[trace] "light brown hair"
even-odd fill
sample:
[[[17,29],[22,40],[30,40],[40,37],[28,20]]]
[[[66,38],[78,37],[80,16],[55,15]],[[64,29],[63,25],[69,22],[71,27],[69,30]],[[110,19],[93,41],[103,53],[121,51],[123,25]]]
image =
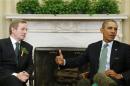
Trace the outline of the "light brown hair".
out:
[[[12,34],[12,28],[17,29],[17,28],[20,22],[21,23],[27,23],[27,21],[23,20],[16,20],[12,22],[11,23],[9,27],[9,34]]]

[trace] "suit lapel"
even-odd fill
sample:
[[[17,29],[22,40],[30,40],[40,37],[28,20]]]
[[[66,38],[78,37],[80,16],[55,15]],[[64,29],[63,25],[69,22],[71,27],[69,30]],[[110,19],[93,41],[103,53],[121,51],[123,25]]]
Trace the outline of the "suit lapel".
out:
[[[12,58],[13,61],[16,62],[16,58],[15,52],[13,46],[13,45],[10,38],[7,38],[5,42],[7,50],[7,54],[8,54],[10,58]],[[16,64],[17,64],[18,63],[16,63]]]
[[[9,49],[10,53],[13,53],[13,56],[12,57],[15,57],[15,53],[12,42],[11,42],[10,38],[7,38],[6,44]],[[14,58],[14,59],[15,59],[16,58]]]
[[[96,49],[96,54],[95,55],[97,56],[96,61],[99,61],[96,63],[99,63],[100,54],[102,43],[102,41],[99,41],[95,49]]]
[[[21,40],[20,49],[19,58],[19,62],[22,64],[23,61],[25,60],[26,56],[25,52],[21,49],[25,48],[26,50],[26,46],[24,42],[22,41]]]
[[[20,46],[19,59],[19,68],[23,67],[22,66],[23,61],[22,50],[21,50],[23,46],[24,46],[23,41],[21,41]]]
[[[9,37],[6,42],[6,44],[10,49],[14,51],[14,49],[11,41]]]
[[[96,59],[95,57],[95,63],[98,63],[94,66],[96,66],[96,70],[98,71],[99,65],[100,51],[101,51],[102,41],[99,41],[95,47],[97,48],[95,48],[96,52],[95,55]]]
[[[110,68],[111,68],[113,61],[112,63],[113,59],[114,59],[118,58],[117,59],[120,57],[117,57],[119,48],[119,43],[116,41],[114,41],[112,47],[110,59]]]
[[[20,48],[19,57],[21,59],[19,59],[21,62],[23,54],[22,53],[22,47],[24,47],[24,45],[23,41],[21,41]]]

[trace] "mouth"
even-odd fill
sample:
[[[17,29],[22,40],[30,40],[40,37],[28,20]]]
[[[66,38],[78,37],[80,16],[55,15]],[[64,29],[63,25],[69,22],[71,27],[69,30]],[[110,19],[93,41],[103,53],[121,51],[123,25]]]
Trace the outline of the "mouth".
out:
[[[25,35],[20,35],[23,37],[25,37]]]
[[[109,37],[114,39],[116,35],[109,35]]]

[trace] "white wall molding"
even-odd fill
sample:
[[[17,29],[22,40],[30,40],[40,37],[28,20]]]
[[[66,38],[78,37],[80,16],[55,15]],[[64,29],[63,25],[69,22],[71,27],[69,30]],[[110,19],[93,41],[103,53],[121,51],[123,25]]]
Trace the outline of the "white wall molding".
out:
[[[24,19],[28,21],[28,29],[29,27],[27,38],[26,36],[26,41],[30,42],[35,47],[86,47],[91,43],[102,39],[102,36],[99,30],[104,19],[113,19],[117,21],[119,28],[118,33],[116,39],[120,41],[122,41],[122,37],[123,37],[122,33],[123,27],[123,20],[127,19],[127,16],[123,15],[115,15],[117,14],[105,15],[101,14],[95,15],[95,14],[90,16],[90,15],[85,14],[81,14],[63,15],[54,15],[32,14],[20,14],[16,15],[8,15],[7,14],[6,19],[9,19],[11,21],[17,19]]]
[[[51,14],[18,14],[14,15],[8,15],[7,14],[6,19],[25,19],[29,20],[27,19],[31,20],[29,19],[34,20],[45,20],[43,19],[47,20],[45,19],[50,20],[63,20],[61,19],[66,20],[79,20],[77,19],[82,20],[90,20],[88,19],[93,20],[97,19],[95,20],[108,19],[125,19],[129,18],[125,15],[115,14],[108,14],[110,15],[104,14],[91,14],[93,15],[85,14],[75,14],[77,15],[73,14],[64,14],[60,15],[60,14],[55,15]]]

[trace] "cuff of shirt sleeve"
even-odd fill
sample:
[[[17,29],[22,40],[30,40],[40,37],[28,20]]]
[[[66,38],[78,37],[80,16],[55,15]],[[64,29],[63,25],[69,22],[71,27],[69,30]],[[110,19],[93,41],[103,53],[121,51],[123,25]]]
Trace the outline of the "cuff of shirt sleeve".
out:
[[[12,73],[12,75],[17,76],[19,74],[16,73]]]
[[[120,75],[123,80],[123,75],[121,73]]]
[[[63,63],[64,67],[66,64],[66,60],[64,58],[64,65]]]

